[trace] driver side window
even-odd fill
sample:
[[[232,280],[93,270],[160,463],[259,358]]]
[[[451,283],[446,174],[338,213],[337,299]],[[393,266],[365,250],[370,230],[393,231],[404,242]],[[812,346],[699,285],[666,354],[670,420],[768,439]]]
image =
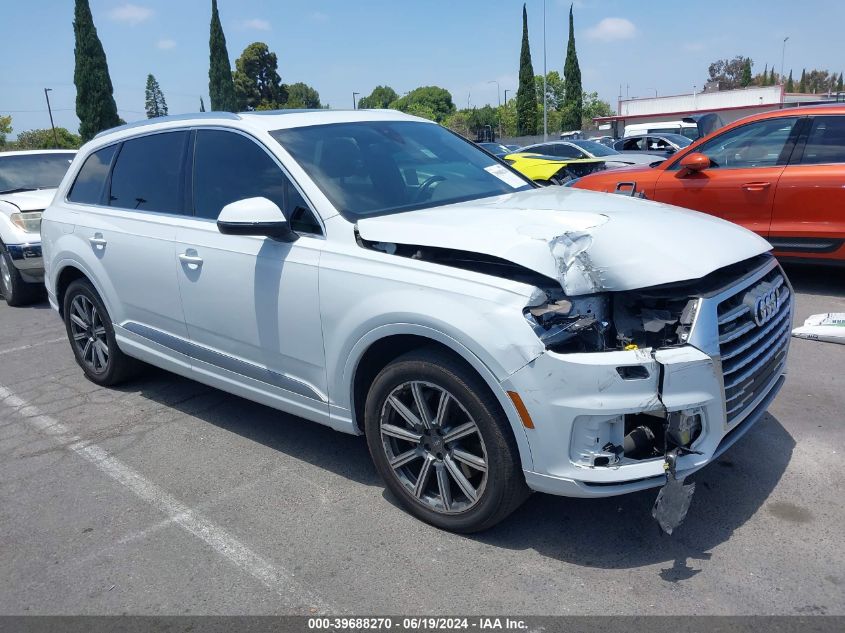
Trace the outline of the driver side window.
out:
[[[774,166],[782,163],[781,155],[798,117],[785,117],[754,122],[733,129],[712,139],[698,148],[698,152],[705,154],[710,160],[712,168],[734,169],[741,168]],[[676,170],[679,166],[679,162],[672,166]]]

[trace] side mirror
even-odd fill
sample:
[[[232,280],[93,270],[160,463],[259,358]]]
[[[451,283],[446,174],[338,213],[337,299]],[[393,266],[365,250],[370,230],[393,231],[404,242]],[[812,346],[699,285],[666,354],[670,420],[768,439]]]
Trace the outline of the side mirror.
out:
[[[711,163],[709,158],[704,154],[697,152],[693,152],[683,157],[679,164],[681,168],[685,169],[689,172],[699,172],[710,167]]]
[[[217,219],[217,226],[220,233],[231,235],[245,235],[269,237],[280,241],[291,242],[296,240],[298,236],[291,229],[280,208],[272,201],[264,197],[255,197],[237,201],[224,206]]]

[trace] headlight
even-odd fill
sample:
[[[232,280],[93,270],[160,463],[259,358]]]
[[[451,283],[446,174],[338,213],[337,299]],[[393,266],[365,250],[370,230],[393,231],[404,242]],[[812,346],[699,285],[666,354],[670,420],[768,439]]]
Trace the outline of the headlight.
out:
[[[22,230],[29,233],[39,233],[40,229],[42,214],[41,210],[30,212],[14,213],[10,215],[11,222],[16,226]]]
[[[524,314],[540,340],[548,350],[559,352],[575,352],[602,351],[607,348],[606,335],[610,328],[606,318],[609,302],[607,296],[603,295],[569,298],[540,291],[533,297],[532,304],[525,308]]]

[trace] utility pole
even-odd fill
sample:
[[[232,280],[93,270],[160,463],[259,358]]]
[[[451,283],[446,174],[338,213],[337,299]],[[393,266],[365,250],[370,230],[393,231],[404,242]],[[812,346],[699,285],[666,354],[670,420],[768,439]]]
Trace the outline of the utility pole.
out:
[[[786,44],[789,39],[789,36],[786,36],[783,40],[782,51],[782,56],[781,67],[780,78],[782,84],[783,82],[784,72],[784,68],[785,50]]]
[[[45,88],[44,91],[45,97],[47,104],[48,110],[54,141],[55,148],[59,149],[58,148],[59,142],[58,144],[57,134],[54,123],[52,113],[48,92],[53,90],[50,88]]]
[[[504,93],[504,105],[507,106],[507,94],[509,90],[505,88]]]
[[[543,118],[544,142],[548,140],[548,129],[547,106],[547,78],[546,55],[546,0],[543,0]]]
[[[356,97],[361,95],[360,94],[362,93],[354,92],[352,93],[353,101],[353,110],[357,110],[357,101]]]
[[[498,80],[491,80],[487,83],[495,83],[497,86],[497,99],[499,108],[501,108],[502,103],[501,102],[500,86]],[[502,134],[501,113],[497,111],[497,117],[499,124],[499,137],[501,138]]]

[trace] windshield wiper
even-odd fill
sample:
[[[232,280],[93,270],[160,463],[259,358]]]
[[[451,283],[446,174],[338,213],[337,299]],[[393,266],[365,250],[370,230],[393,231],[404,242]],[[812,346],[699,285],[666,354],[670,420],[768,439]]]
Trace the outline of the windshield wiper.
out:
[[[17,193],[24,192],[35,191],[39,189],[39,187],[21,187],[15,188],[0,191],[0,194],[4,194]]]

